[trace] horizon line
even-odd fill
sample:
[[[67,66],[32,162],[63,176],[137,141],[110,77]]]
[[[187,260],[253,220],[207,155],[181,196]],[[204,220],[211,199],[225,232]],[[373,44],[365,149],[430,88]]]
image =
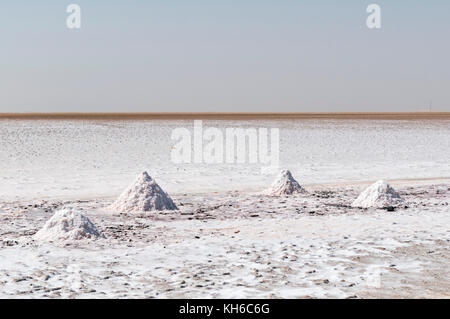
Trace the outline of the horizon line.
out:
[[[284,119],[392,119],[399,120],[403,119],[407,120],[420,119],[450,119],[450,112],[418,111],[420,112],[60,112],[4,113],[0,113],[0,119],[28,119],[81,120],[179,120],[206,119],[231,120]]]

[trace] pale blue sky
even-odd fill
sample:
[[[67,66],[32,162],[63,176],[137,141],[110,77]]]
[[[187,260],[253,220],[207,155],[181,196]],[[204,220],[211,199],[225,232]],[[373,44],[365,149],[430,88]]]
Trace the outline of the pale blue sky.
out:
[[[426,109],[432,98],[434,110],[450,110],[450,2],[445,0],[333,1],[244,0],[214,1],[167,0],[163,1],[46,0],[2,0],[0,6],[0,112],[84,112],[131,111],[148,112],[171,111],[283,111],[297,112],[318,111],[414,111]],[[382,7],[382,30],[369,30],[366,26],[366,6],[375,2]],[[71,3],[80,4],[82,11],[82,30],[66,29],[66,6]]]

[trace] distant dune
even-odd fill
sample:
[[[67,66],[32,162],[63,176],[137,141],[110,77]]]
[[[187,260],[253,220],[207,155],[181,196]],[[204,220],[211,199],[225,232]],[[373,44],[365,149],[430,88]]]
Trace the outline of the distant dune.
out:
[[[233,113],[221,112],[172,112],[152,113],[147,113],[0,113],[0,119],[33,120],[33,119],[40,120],[44,119],[49,120],[184,120],[202,119],[207,120],[246,120],[275,119],[337,119],[382,120],[450,120],[450,112],[356,112],[322,113],[317,112],[307,113],[277,113],[237,112]]]

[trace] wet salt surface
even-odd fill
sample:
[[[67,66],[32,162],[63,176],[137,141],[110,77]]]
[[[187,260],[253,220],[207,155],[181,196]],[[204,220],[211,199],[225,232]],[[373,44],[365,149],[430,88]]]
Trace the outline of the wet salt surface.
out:
[[[114,199],[26,201],[0,203],[1,242],[0,257],[0,297],[84,297],[105,298],[145,297],[154,298],[197,297],[312,298],[434,297],[448,297],[450,289],[448,266],[450,261],[450,208],[450,181],[437,182],[393,183],[407,205],[392,212],[384,210],[350,208],[350,203],[367,185],[323,186],[309,187],[308,193],[289,197],[274,197],[242,192],[209,193],[172,196],[180,211],[149,212],[145,214],[120,214],[104,210]],[[44,244],[33,240],[32,236],[63,204],[82,208],[107,239],[74,241],[70,243]],[[375,286],[378,277],[380,285]]]

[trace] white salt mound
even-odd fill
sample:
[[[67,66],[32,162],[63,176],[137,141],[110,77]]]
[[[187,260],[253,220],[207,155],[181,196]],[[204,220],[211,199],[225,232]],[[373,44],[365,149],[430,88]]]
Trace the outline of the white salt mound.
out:
[[[167,193],[163,191],[159,185],[149,176],[147,172],[142,172],[137,178],[119,197],[108,209],[121,212],[138,212],[158,210],[176,210],[177,208],[173,201]]]
[[[289,195],[299,193],[305,193],[306,191],[293,177],[289,170],[282,170],[279,174],[276,179],[271,186],[265,193],[272,196]]]
[[[41,241],[59,241],[72,240],[91,239],[103,237],[92,222],[85,216],[78,211],[70,208],[63,208],[55,213],[45,224],[43,228],[37,232],[34,236],[35,239]]]
[[[356,200],[352,203],[352,207],[368,208],[370,207],[385,208],[389,206],[395,207],[400,205],[404,202],[394,188],[384,181],[380,180],[370,186],[360,194]]]

